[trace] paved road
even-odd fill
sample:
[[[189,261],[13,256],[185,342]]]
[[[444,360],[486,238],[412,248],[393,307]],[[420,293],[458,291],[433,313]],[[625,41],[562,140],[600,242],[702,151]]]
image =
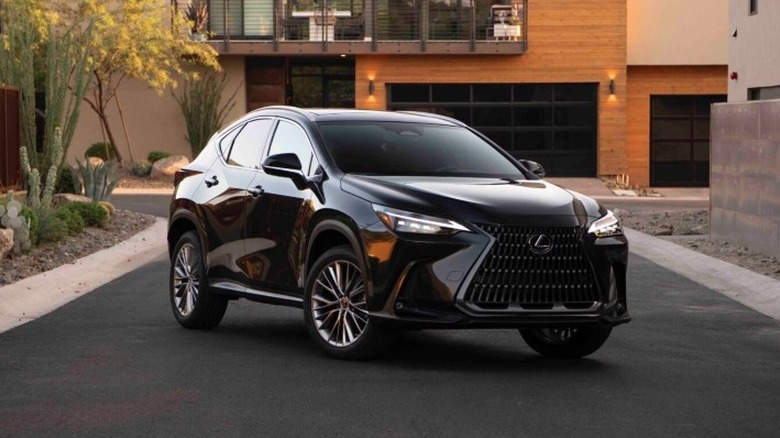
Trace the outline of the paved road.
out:
[[[111,202],[114,204],[115,208],[143,213],[167,218],[169,214],[169,207],[172,196],[171,194],[161,194],[157,195],[143,194],[116,194],[111,197]]]
[[[244,302],[232,302],[221,326],[209,332],[180,329],[170,312],[165,291],[167,261],[160,259],[40,319],[0,335],[0,437],[30,436],[242,436],[405,437],[409,436],[474,437],[564,436],[591,437],[631,436],[776,437],[780,426],[780,377],[780,323],[633,255],[628,279],[633,323],[617,328],[608,343],[589,359],[574,361],[543,360],[526,347],[514,330],[409,333],[382,359],[369,362],[342,362],[325,358],[307,337],[299,310]]]

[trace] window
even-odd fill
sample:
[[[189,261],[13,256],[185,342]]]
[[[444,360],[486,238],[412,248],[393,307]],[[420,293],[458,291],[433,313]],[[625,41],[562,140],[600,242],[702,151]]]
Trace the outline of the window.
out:
[[[279,123],[270,146],[268,155],[272,155],[284,153],[295,153],[298,157],[301,163],[304,173],[311,175],[317,167],[313,155],[308,137],[300,127],[292,123],[282,120]]]
[[[240,131],[234,141],[227,160],[229,165],[239,166],[253,168],[259,168],[259,158],[264,146],[272,124],[272,119],[259,119],[248,122]]]
[[[748,88],[748,100],[753,101],[759,100],[763,100],[780,99],[780,86],[773,86],[769,87],[764,87]]]
[[[757,9],[758,5],[758,0],[749,0],[749,11],[750,15],[754,15],[758,13]]]

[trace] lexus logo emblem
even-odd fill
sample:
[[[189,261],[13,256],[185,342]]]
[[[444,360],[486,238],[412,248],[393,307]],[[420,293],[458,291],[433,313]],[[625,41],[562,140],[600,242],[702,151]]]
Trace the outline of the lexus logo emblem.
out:
[[[553,243],[552,239],[549,235],[543,234],[534,234],[529,237],[528,242],[529,247],[530,251],[536,254],[546,254],[550,252],[553,248]]]

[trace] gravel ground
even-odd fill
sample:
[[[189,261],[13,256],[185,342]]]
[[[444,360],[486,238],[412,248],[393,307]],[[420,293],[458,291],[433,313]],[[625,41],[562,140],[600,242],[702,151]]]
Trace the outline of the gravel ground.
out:
[[[665,239],[690,249],[728,262],[758,273],[780,280],[780,260],[752,251],[748,248],[723,241],[709,239],[709,213],[705,208],[695,210],[683,210],[633,213],[622,210],[615,211],[616,215],[621,218],[623,225],[641,232]]]
[[[40,244],[27,254],[7,258],[0,260],[0,287],[17,281],[52,269],[65,264],[71,263],[80,258],[114,245],[151,226],[155,220],[154,216],[117,209],[110,219],[108,227],[104,229],[96,228],[87,228],[80,234],[72,236],[61,242]]]

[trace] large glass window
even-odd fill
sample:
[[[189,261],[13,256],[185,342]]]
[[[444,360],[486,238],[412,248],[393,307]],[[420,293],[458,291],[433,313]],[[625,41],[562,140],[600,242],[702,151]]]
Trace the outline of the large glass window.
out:
[[[318,60],[300,59],[291,61],[290,70],[291,94],[291,104],[299,107],[310,108],[354,108],[355,104],[355,69],[354,60],[336,60],[330,61]]]

